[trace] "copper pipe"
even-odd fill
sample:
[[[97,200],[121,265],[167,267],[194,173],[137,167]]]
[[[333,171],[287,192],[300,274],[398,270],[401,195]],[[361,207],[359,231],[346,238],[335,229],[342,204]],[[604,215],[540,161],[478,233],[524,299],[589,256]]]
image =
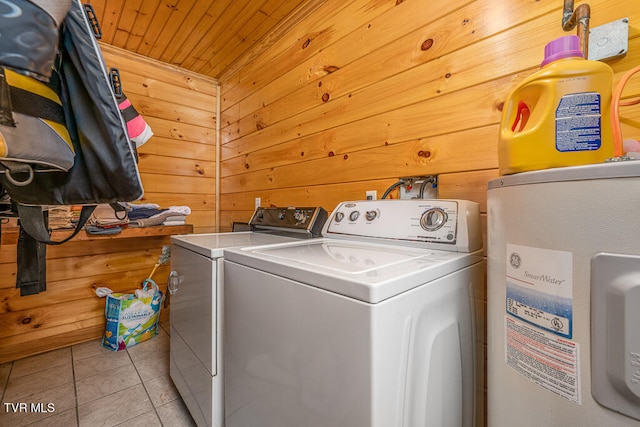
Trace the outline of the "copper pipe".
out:
[[[564,31],[570,31],[577,26],[577,34],[580,39],[580,45],[585,59],[588,59],[589,24],[590,14],[590,6],[587,4],[580,4],[574,11],[574,0],[564,0],[564,4],[562,22],[562,27]]]

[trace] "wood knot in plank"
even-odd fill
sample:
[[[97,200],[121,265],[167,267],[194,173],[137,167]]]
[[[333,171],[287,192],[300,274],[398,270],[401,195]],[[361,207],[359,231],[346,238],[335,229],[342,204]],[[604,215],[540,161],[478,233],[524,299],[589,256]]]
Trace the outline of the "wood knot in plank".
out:
[[[431,157],[431,152],[427,150],[421,150],[418,152],[418,156],[420,157],[427,158]]]
[[[328,65],[324,67],[323,66],[323,70],[328,73],[332,73],[339,70],[339,67],[332,65]]]
[[[431,38],[426,40],[421,44],[421,50],[424,51],[428,50],[429,49],[433,46],[434,42],[435,41]]]
[[[322,101],[324,102],[328,102],[330,98],[330,94],[328,93],[324,93],[322,96]]]

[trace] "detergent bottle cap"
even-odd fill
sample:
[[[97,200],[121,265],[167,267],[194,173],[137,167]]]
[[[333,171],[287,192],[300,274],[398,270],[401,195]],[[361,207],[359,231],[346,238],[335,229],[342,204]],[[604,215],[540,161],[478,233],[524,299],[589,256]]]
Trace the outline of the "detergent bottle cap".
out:
[[[543,67],[549,63],[560,59],[572,57],[585,58],[580,48],[580,41],[579,36],[573,35],[558,38],[548,43],[545,47],[545,57],[540,66]]]

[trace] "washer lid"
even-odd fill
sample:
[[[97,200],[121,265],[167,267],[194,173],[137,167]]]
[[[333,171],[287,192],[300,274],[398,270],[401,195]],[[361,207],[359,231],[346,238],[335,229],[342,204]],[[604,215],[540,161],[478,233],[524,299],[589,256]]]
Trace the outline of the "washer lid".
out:
[[[295,281],[370,303],[377,303],[411,289],[442,277],[482,260],[482,251],[470,253],[459,253],[420,248],[323,238],[250,248],[236,248],[225,251],[225,259]]]
[[[292,237],[279,235],[274,233],[262,232],[229,232],[225,233],[196,234],[171,236],[171,243],[193,251],[210,258],[222,257],[224,248],[253,246],[264,245],[298,240]]]

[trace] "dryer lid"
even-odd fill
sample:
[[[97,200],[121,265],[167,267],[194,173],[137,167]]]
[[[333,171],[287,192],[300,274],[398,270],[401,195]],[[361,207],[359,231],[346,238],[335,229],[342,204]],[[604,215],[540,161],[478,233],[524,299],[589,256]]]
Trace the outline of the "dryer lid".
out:
[[[292,237],[283,236],[276,233],[262,232],[227,232],[223,233],[193,234],[171,236],[171,243],[185,248],[210,258],[214,258],[223,257],[223,248],[264,245],[298,240]]]
[[[225,259],[279,276],[332,292],[370,303],[376,303],[432,281],[452,273],[462,268],[481,261],[482,255],[480,251],[469,254],[393,245],[321,238],[317,239],[257,247],[232,249],[225,252]]]

